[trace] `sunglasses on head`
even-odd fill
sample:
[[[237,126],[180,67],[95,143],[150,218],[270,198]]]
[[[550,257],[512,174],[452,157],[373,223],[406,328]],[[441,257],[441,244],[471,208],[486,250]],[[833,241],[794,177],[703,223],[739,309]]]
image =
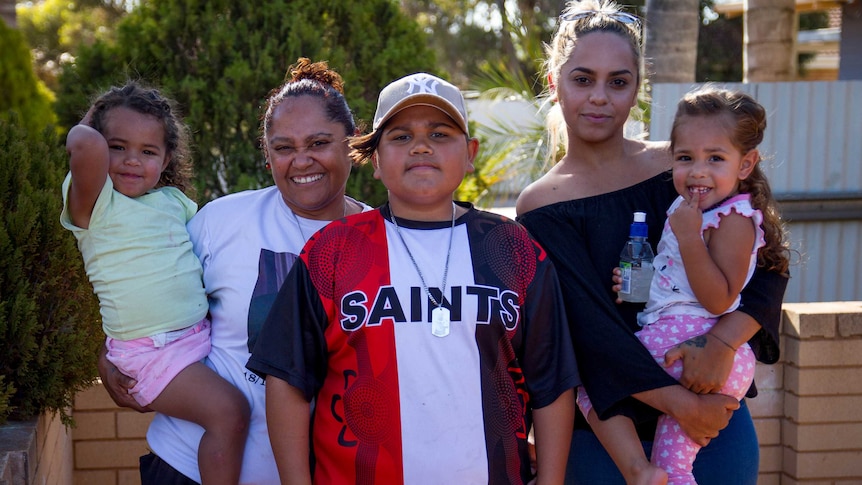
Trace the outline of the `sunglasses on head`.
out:
[[[635,24],[636,26],[640,26],[640,19],[634,15],[624,12],[607,12],[592,10],[584,11],[573,13],[564,14],[560,16],[560,21],[576,21],[582,19],[600,15],[604,16],[625,24]]]

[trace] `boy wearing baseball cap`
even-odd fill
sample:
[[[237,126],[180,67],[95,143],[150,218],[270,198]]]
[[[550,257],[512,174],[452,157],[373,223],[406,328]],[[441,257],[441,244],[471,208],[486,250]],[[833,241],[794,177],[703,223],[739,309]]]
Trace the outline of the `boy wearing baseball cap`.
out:
[[[535,428],[538,483],[562,483],[574,417],[573,389],[579,380],[556,274],[544,251],[514,222],[452,198],[478,151],[478,141],[468,135],[467,110],[458,88],[430,74],[417,73],[392,82],[380,94],[371,133],[351,140],[354,161],[373,163],[375,176],[388,188],[389,202],[377,209],[333,222],[311,238],[286,278],[247,367],[267,379],[267,419],[282,483],[393,484],[489,483],[500,484],[526,483],[533,478],[526,434]]]

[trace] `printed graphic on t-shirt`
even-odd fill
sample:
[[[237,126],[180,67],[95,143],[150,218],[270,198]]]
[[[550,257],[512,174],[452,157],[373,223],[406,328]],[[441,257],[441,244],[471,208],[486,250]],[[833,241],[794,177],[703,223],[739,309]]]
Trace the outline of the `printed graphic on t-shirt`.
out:
[[[292,253],[278,253],[265,249],[261,249],[258,266],[258,278],[250,302],[248,316],[248,351],[252,352],[261,328],[267,317],[278,292],[282,285],[285,278],[298,256]]]

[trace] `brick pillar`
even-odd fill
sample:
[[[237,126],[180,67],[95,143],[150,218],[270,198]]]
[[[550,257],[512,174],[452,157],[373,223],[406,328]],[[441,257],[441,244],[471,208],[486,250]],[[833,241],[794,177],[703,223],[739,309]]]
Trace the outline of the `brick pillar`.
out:
[[[756,398],[746,400],[753,418],[760,448],[760,457],[758,485],[779,485],[781,481],[783,445],[782,445],[781,424],[784,418],[784,406],[785,400],[783,384],[784,368],[783,359],[773,365],[757,364],[755,378],[759,394]]]
[[[782,483],[797,484],[862,484],[862,302],[836,302],[832,303],[804,303],[784,305],[783,340],[785,403],[782,424]]]

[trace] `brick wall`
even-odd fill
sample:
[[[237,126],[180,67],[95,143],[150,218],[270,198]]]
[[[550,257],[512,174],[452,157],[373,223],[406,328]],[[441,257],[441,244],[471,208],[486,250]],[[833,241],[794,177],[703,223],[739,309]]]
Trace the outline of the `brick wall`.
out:
[[[838,485],[862,484],[862,302],[838,302],[834,303],[796,303],[783,305],[782,340],[782,357],[779,365],[759,369],[758,376],[768,371],[772,387],[763,395],[751,401],[756,412],[762,455],[761,468],[762,474],[761,485],[783,484]]]
[[[59,415],[47,414],[27,421],[9,422],[0,427],[0,485],[57,484],[61,485],[72,484],[72,442],[69,431],[60,421]]]
[[[145,436],[147,428],[154,415],[117,408],[102,386],[98,384],[77,395],[74,406],[74,417],[78,426],[71,432],[74,445],[74,485],[141,485],[138,470],[138,458],[148,452]]]
[[[57,484],[68,483],[73,474],[73,449],[70,437],[71,433],[61,422],[58,415],[44,415],[37,419],[37,452],[39,456],[49,457],[49,459],[36,461],[36,466],[34,484]]]
[[[782,356],[780,362],[770,366],[758,365],[756,377],[760,392],[758,397],[749,401],[761,447],[760,478],[757,485],[862,485],[862,302],[839,302],[835,303],[797,303],[784,305],[781,337]],[[77,395],[73,411],[78,427],[71,431],[74,454],[74,472],[72,484],[62,474],[64,450],[62,428],[38,432],[39,453],[48,460],[37,460],[36,470],[37,480],[11,483],[73,485],[139,485],[137,458],[147,452],[145,433],[152,416],[116,408],[102,387],[97,385]],[[50,423],[40,421],[42,429],[49,429]],[[0,485],[5,476],[0,471]]]

